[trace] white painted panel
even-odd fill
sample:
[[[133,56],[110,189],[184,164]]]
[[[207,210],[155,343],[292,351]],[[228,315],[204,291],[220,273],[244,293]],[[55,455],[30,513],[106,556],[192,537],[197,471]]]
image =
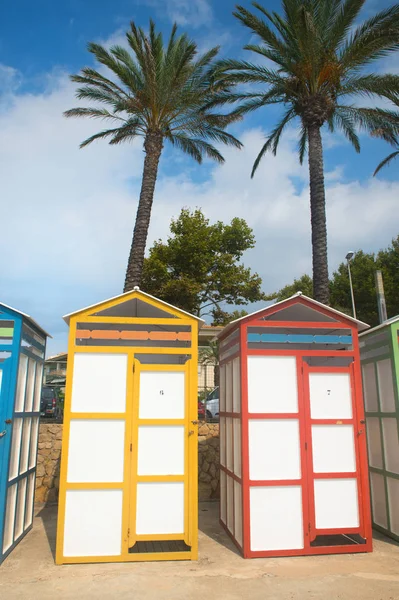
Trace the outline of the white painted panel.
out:
[[[226,408],[226,369],[225,365],[221,365],[220,368],[220,387],[219,396],[220,396],[219,400],[220,404],[219,408],[220,412],[225,412]]]
[[[39,412],[40,408],[40,402],[42,385],[43,371],[43,364],[37,363],[35,377],[34,395],[33,410],[35,412]]]
[[[382,449],[381,435],[380,424],[380,419],[377,417],[368,417],[366,421],[367,427],[367,438],[369,461],[370,466],[382,469],[383,468]]]
[[[16,395],[15,406],[15,412],[22,412],[24,411],[26,383],[27,375],[28,357],[20,354],[19,360],[18,375]]]
[[[282,550],[299,549],[304,548],[302,501],[302,491],[300,486],[273,486],[269,487],[250,487],[250,545],[252,551]]]
[[[30,469],[36,465],[37,451],[38,434],[39,428],[39,417],[34,417],[32,420],[31,435],[30,440],[29,461],[28,468]]]
[[[17,488],[18,484],[15,484],[8,488],[6,509],[4,526],[3,549],[3,553],[12,545],[13,541],[14,524],[15,518],[16,506],[16,502]]]
[[[316,529],[351,528],[359,526],[358,498],[357,479],[316,479],[314,483],[315,499]]]
[[[399,535],[399,480],[387,476],[387,483],[389,504],[390,518],[390,527],[391,531],[397,535]]]
[[[398,422],[395,414],[395,417],[382,418],[382,424],[384,441],[385,463],[386,470],[394,473],[399,474],[399,445]],[[399,496],[398,498],[398,505],[399,503]]]
[[[240,370],[240,358],[238,357],[233,360],[233,368],[232,366],[233,372],[233,412],[237,413],[241,413],[241,403]]]
[[[226,373],[226,412],[232,412],[233,408],[233,382],[232,365],[232,361],[230,361],[225,365]]]
[[[29,357],[28,364],[28,368],[26,389],[25,398],[25,409],[24,407],[25,412],[31,412],[33,408],[33,398],[35,381],[36,367],[37,362]]]
[[[377,385],[375,371],[375,364],[372,362],[362,366],[363,384],[364,397],[365,405],[366,412],[378,412],[378,404]]]
[[[184,482],[147,482],[137,484],[137,497],[136,530],[137,534],[175,534],[184,532]]]
[[[234,536],[234,480],[227,475],[226,479],[227,487],[227,527]]]
[[[33,516],[33,507],[34,497],[35,485],[34,487],[35,481],[35,474],[31,473],[28,477],[27,491],[26,506],[24,529],[26,529],[32,524]]]
[[[127,365],[127,354],[75,353],[74,358],[71,408],[72,412],[98,412],[102,413],[113,412],[125,412],[126,400]]]
[[[24,419],[22,430],[22,439],[21,448],[20,465],[19,474],[25,473],[28,468],[29,453],[30,443],[30,438],[32,418],[28,417]]]
[[[232,418],[228,417],[226,420],[226,463],[227,469],[233,472],[233,429]]]
[[[220,461],[222,466],[226,466],[226,418],[224,417],[220,417],[220,432],[219,430],[220,436]]]
[[[376,362],[377,371],[379,394],[381,410],[383,412],[396,412],[394,391],[393,384],[393,377],[392,372],[391,359],[389,358]]]
[[[241,477],[242,464],[241,449],[241,423],[240,419],[236,418],[233,421],[233,441],[234,473],[239,477]]]
[[[236,541],[237,541],[241,547],[243,542],[242,537],[242,525],[243,527],[242,518],[242,489],[240,484],[236,481],[234,481],[234,533]]]
[[[248,407],[250,413],[294,413],[298,412],[298,400],[297,379],[296,358],[289,356],[248,356]]]
[[[24,529],[25,507],[26,496],[27,482],[27,477],[25,477],[19,481],[18,486],[17,503],[15,523],[14,538],[14,542],[22,534]]]
[[[301,475],[299,429],[299,422],[295,419],[270,419],[260,420],[249,420],[249,472],[251,480],[272,480],[299,479]]]
[[[387,529],[387,513],[386,509],[387,503],[384,480],[384,476],[378,473],[370,472],[370,480],[371,498],[372,506],[373,522],[382,527]]]
[[[140,426],[138,437],[138,475],[177,475],[184,474],[184,426]]]
[[[147,371],[143,371],[140,376],[139,419],[183,419],[185,415],[185,372]]]
[[[19,467],[19,461],[21,446],[22,430],[23,418],[14,418],[12,425],[12,437],[10,458],[9,475],[9,480],[11,480],[18,475]]]
[[[226,524],[227,513],[226,508],[227,497],[226,482],[226,473],[222,470],[220,470],[220,516],[223,523]]]
[[[66,497],[64,531],[64,557],[119,556],[121,552],[122,532],[122,490],[66,490]]]
[[[78,420],[72,419],[70,425],[67,482],[123,482],[125,420]]]
[[[349,373],[309,373],[311,417],[315,419],[341,419],[345,418],[348,419],[352,418],[352,403],[350,377]]]
[[[354,439],[354,429],[352,425],[312,425],[312,448],[314,473],[329,473],[352,472],[356,472],[356,463]]]

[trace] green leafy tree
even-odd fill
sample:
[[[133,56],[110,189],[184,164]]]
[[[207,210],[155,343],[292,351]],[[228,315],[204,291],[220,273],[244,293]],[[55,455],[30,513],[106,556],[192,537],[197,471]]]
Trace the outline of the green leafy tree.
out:
[[[71,76],[71,80],[81,85],[76,92],[77,99],[93,102],[93,106],[86,108],[75,108],[64,112],[66,117],[85,117],[103,120],[110,123],[111,128],[102,130],[81,143],[82,148],[98,139],[108,139],[111,145],[130,142],[138,136],[142,136],[145,155],[141,189],[124,287],[124,292],[141,283],[142,269],[159,162],[165,141],[201,163],[205,157],[221,163],[225,160],[214,144],[225,144],[241,148],[241,143],[225,130],[228,124],[241,117],[220,114],[206,106],[223,86],[215,84],[212,77],[213,63],[220,48],[216,47],[199,56],[196,44],[185,35],[176,36],[177,26],[173,26],[169,40],[165,46],[161,33],[157,33],[154,24],[151,20],[148,35],[132,22],[130,31],[126,34],[129,50],[119,46],[112,46],[109,51],[99,44],[90,43],[88,49],[100,64],[108,68],[111,78],[90,67],[83,68],[80,74]]]
[[[378,312],[374,278],[377,267],[375,254],[371,253],[365,253],[359,249],[350,263],[355,301],[357,318],[372,326],[378,325]],[[352,316],[353,314],[352,304],[347,263],[342,262],[332,276],[330,285],[332,306]]]
[[[266,300],[275,300],[278,302],[286,299],[292,296],[296,293],[300,291],[305,295],[312,298],[313,296],[313,282],[310,276],[304,274],[299,279],[295,279],[293,283],[285,286],[278,291],[270,294],[266,296]]]
[[[329,303],[329,287],[327,253],[327,237],[322,132],[324,124],[333,132],[340,129],[358,153],[361,149],[357,130],[362,129],[393,143],[398,129],[398,113],[393,110],[360,106],[353,101],[361,99],[392,98],[399,92],[399,76],[368,72],[376,60],[386,56],[399,48],[399,4],[394,5],[381,11],[360,24],[355,25],[366,0],[282,0],[282,15],[271,12],[257,2],[252,3],[256,10],[252,12],[241,6],[237,6],[234,16],[256,36],[259,43],[246,44],[245,49],[257,55],[257,63],[240,60],[224,60],[219,63],[219,76],[232,85],[246,84],[242,91],[222,90],[209,105],[239,103],[235,113],[242,115],[266,106],[278,104],[284,107],[284,114],[266,140],[253,166],[252,177],[263,156],[270,150],[276,154],[281,136],[286,127],[296,120],[299,124],[299,157],[301,164],[307,151],[310,177],[310,194],[314,296],[318,301]],[[254,90],[248,89],[247,84],[257,85]]]
[[[215,308],[213,312],[213,320],[212,325],[218,326],[224,326],[233,321],[248,315],[248,312],[245,310],[235,310],[231,312],[223,311],[225,310]]]
[[[357,316],[361,320],[373,327],[379,324],[379,319],[375,283],[375,270],[381,270],[383,278],[388,317],[393,317],[399,315],[399,235],[386,249],[382,249],[377,253],[368,253],[358,250],[350,263]],[[342,262],[332,276],[330,283],[330,296],[331,304],[334,308],[352,316],[352,303],[347,262]],[[284,287],[277,292],[268,295],[266,299],[280,301],[288,298],[298,291],[302,291],[306,295],[312,298],[312,280],[308,275],[304,275],[293,283]]]
[[[166,242],[159,241],[155,242],[144,262],[142,285],[144,290],[174,305],[199,316],[211,315],[216,325],[222,317],[226,319],[226,312],[222,310],[221,305],[243,305],[266,298],[261,290],[261,277],[239,262],[244,252],[256,245],[252,230],[243,219],[234,218],[229,225],[219,221],[211,225],[200,209],[193,210],[183,209],[178,218],[171,221],[170,230],[171,234]]]

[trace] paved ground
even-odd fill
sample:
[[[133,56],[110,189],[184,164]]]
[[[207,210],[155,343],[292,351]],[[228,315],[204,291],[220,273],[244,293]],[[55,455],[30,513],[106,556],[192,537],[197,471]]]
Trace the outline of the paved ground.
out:
[[[381,536],[376,537],[372,554],[244,560],[238,555],[229,539],[218,526],[218,503],[202,503],[200,509],[199,562],[175,562],[55,566],[53,558],[55,540],[56,508],[51,507],[40,510],[35,519],[34,528],[0,567],[0,599],[5,600],[68,600],[115,599],[120,593],[130,600],[200,600],[218,598],[225,600],[249,599],[254,600],[399,600],[399,545]]]

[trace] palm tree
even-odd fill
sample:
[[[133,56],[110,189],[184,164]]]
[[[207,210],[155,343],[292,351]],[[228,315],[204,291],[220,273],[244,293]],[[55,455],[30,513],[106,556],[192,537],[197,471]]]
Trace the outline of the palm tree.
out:
[[[356,27],[355,23],[366,0],[282,0],[283,15],[270,12],[257,2],[252,2],[258,13],[253,13],[239,5],[233,15],[259,39],[260,43],[248,45],[244,47],[258,56],[256,64],[240,60],[225,60],[219,62],[219,77],[230,84],[256,84],[258,89],[237,91],[222,90],[207,107],[239,102],[234,112],[243,115],[268,105],[280,104],[284,106],[283,116],[267,138],[253,166],[252,177],[266,151],[276,153],[283,130],[294,120],[298,118],[300,131],[298,149],[301,164],[307,150],[310,179],[310,195],[314,297],[321,302],[329,303],[326,213],[322,139],[321,130],[325,124],[332,131],[341,130],[358,153],[360,149],[358,129],[371,133],[378,129],[383,130],[383,138],[392,143],[398,128],[399,113],[393,110],[360,107],[352,102],[360,98],[393,97],[399,90],[399,76],[368,73],[367,69],[378,59],[385,56],[399,48],[399,4],[385,9]]]
[[[220,48],[216,47],[197,57],[197,45],[185,35],[176,36],[177,26],[173,26],[168,43],[164,45],[162,34],[155,31],[155,24],[151,20],[148,36],[132,22],[130,31],[126,35],[129,51],[122,46],[113,46],[108,50],[99,44],[89,43],[88,49],[100,63],[110,70],[112,79],[90,67],[83,68],[80,74],[71,76],[72,81],[82,85],[76,92],[77,98],[96,102],[95,106],[87,108],[75,108],[64,112],[66,117],[85,117],[102,119],[112,123],[112,128],[103,130],[80,143],[82,148],[98,139],[108,138],[111,145],[131,141],[138,136],[143,136],[145,156],[141,189],[136,219],[124,286],[125,292],[140,284],[145,250],[160,157],[166,140],[189,155],[199,163],[206,157],[221,163],[225,160],[213,143],[221,143],[241,148],[241,143],[225,130],[230,123],[242,117],[225,115],[204,107],[223,86],[214,82],[212,78],[213,62]]]

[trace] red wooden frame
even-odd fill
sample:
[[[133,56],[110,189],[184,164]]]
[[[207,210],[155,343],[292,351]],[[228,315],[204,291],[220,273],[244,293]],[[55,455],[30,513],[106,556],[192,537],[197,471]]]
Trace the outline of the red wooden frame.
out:
[[[302,297],[296,297],[275,308],[271,307],[239,321],[236,326],[240,332],[239,338],[235,338],[234,343],[240,343],[240,351],[220,362],[224,365],[240,356],[241,413],[220,413],[220,417],[241,418],[241,479],[225,467],[221,467],[226,476],[226,491],[224,499],[226,503],[226,524],[220,519],[221,524],[245,558],[368,552],[372,550],[372,536],[367,454],[358,336],[356,324],[342,316],[330,312],[328,308],[312,304]],[[302,489],[304,548],[299,550],[251,551],[250,544],[250,488],[256,486],[300,485]],[[249,419],[299,419],[299,427],[301,463],[301,478],[292,480],[251,481],[249,477],[249,441],[248,437]],[[268,356],[296,356],[298,395],[298,413],[248,413],[248,381],[247,364],[248,356]],[[289,344],[284,350],[262,349],[247,349],[247,327],[272,327],[324,329],[349,329],[352,335],[352,350],[322,350],[290,349]],[[314,488],[314,480],[320,478],[356,478],[358,483],[359,527],[353,528],[316,530],[315,523]],[[356,471],[352,473],[313,473],[311,433],[311,425],[332,424],[353,424],[355,441]],[[309,372],[349,372],[351,381],[352,393],[352,419],[311,419],[310,414],[309,385]],[[270,315],[297,303],[307,305],[320,313],[335,318],[335,322],[314,322],[260,321],[263,315]],[[237,541],[234,530],[235,526],[234,505],[234,483],[233,487],[233,533],[227,528],[227,476],[241,484],[242,500],[242,547]],[[317,535],[330,535],[332,534],[358,534],[367,540],[365,544],[351,544],[339,546],[310,546]],[[354,358],[349,367],[310,367],[303,359],[311,356],[328,357],[349,357]],[[221,334],[221,340],[235,330],[229,329],[226,335]],[[233,428],[233,464],[234,462],[234,426]]]

